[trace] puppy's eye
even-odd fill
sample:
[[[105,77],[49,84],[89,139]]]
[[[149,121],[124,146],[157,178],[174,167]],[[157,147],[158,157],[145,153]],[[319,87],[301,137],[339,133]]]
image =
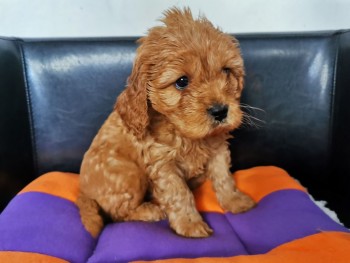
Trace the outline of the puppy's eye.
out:
[[[180,77],[177,81],[176,79],[175,85],[178,90],[182,90],[186,88],[188,86],[189,82],[188,78],[187,76],[184,76]]]
[[[231,73],[231,69],[227,67],[223,67],[225,68],[222,68],[223,73],[224,73],[228,75]]]

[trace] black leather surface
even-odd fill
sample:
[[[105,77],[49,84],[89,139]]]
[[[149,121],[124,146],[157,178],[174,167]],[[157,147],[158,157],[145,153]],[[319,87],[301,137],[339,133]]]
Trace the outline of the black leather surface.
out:
[[[331,208],[335,210],[343,222],[350,226],[350,195],[347,189],[350,184],[350,127],[347,123],[350,118],[350,110],[348,103],[350,96],[349,88],[350,78],[350,33],[328,34],[291,36],[287,35],[274,35],[257,37],[253,39],[249,36],[240,38],[242,49],[246,64],[246,85],[242,99],[244,103],[263,109],[264,112],[253,110],[253,115],[263,120],[265,124],[254,121],[262,127],[258,128],[244,126],[233,134],[237,137],[232,142],[232,148],[233,170],[251,167],[257,165],[276,165],[282,167],[305,185],[314,197],[328,201]]]
[[[326,32],[324,33],[247,35],[238,35],[246,67],[246,83],[241,102],[263,110],[249,110],[252,117],[260,118],[264,123],[251,119],[259,128],[246,124],[234,133],[235,138],[231,142],[233,170],[260,165],[276,165],[285,169],[304,184],[315,197],[328,200],[344,221],[350,225],[349,193],[350,131],[347,122],[350,118],[348,103],[350,96],[350,46],[350,32]],[[83,155],[97,131],[111,110],[118,94],[123,89],[131,69],[136,47],[135,38],[125,39],[36,40],[32,41],[10,40],[0,41],[0,155],[0,182],[2,189],[11,182],[20,181],[19,185],[45,172],[56,170],[78,172]]]
[[[24,81],[22,71],[22,66],[21,53],[19,48],[15,42],[0,39],[0,209],[5,206],[12,196],[18,192],[22,187],[34,178],[33,169],[33,161],[31,157],[31,147],[29,127],[25,90],[23,85]]]
[[[326,35],[322,36],[297,36],[293,37],[280,35],[280,36],[267,36],[253,39],[245,38],[240,39],[242,50],[246,65],[246,85],[243,95],[242,101],[255,107],[262,108],[264,112],[255,111],[258,118],[262,119],[265,123],[259,123],[262,128],[256,129],[246,126],[234,134],[236,138],[232,144],[233,161],[236,169],[246,168],[256,165],[266,165],[273,164],[283,167],[307,184],[316,181],[323,182],[330,169],[330,156],[332,117],[332,95],[334,91],[335,62],[337,57],[336,39]]]
[[[118,41],[51,41],[36,43],[24,43],[24,58],[26,69],[27,87],[30,98],[30,109],[32,118],[34,155],[37,165],[37,173],[40,174],[54,170],[78,172],[83,154],[89,146],[98,129],[111,111],[118,93],[124,88],[127,76],[131,70],[136,45],[131,41],[116,40]]]
[[[350,32],[339,36],[339,52],[337,62],[337,72],[335,82],[337,89],[334,95],[334,117],[332,129],[333,135],[333,145],[331,154],[332,170],[328,178],[329,185],[327,185],[330,189],[331,193],[329,196],[329,200],[338,213],[342,220],[350,227],[350,193],[349,189],[350,185],[350,106],[349,102],[350,100]]]

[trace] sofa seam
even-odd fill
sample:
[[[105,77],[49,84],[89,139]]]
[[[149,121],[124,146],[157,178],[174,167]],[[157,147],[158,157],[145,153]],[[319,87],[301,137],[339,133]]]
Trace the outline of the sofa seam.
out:
[[[29,124],[32,149],[32,155],[35,175],[37,176],[38,174],[38,162],[37,149],[36,134],[34,124],[34,116],[33,110],[34,112],[34,106],[32,102],[32,96],[29,85],[27,77],[28,77],[27,63],[26,58],[26,52],[24,46],[23,48],[24,42],[19,43],[17,42],[18,46],[19,45],[21,57],[22,71],[23,76],[24,80],[24,84],[26,96],[26,101],[28,113]]]
[[[333,171],[333,163],[334,141],[335,128],[334,126],[336,123],[335,117],[336,109],[336,104],[337,80],[338,68],[339,54],[340,34],[343,32],[339,32],[341,33],[335,34],[335,43],[336,47],[334,60],[333,63],[333,71],[332,90],[331,95],[332,97],[330,101],[330,111],[329,132],[329,136],[328,134],[329,140],[328,147],[328,151],[330,155],[330,164],[329,162],[330,168],[330,173],[332,169]]]

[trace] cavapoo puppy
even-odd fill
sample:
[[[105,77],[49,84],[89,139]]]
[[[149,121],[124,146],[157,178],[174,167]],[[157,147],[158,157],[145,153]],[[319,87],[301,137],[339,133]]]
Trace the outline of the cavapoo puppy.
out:
[[[243,85],[244,67],[237,40],[214,27],[204,16],[194,20],[189,9],[172,8],[166,12],[162,21],[163,25],[150,29],[147,36],[141,38],[131,74],[127,82],[127,87],[118,97],[114,109],[95,137],[82,162],[80,180],[80,192],[78,203],[83,224],[93,236],[98,236],[103,226],[103,217],[106,215],[114,221],[125,221],[136,220],[153,221],[168,218],[171,227],[177,234],[188,237],[208,237],[213,230],[205,223],[196,209],[194,198],[190,189],[200,185],[206,178],[210,179],[219,202],[223,209],[236,213],[246,211],[255,205],[252,199],[238,190],[229,171],[230,157],[227,140],[230,136],[229,132],[240,125],[242,117],[240,106],[240,98]],[[151,196],[148,201],[144,196]]]

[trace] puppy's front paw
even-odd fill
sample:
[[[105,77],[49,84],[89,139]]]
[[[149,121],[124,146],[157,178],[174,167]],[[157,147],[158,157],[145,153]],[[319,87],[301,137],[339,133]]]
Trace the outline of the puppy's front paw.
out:
[[[240,213],[245,212],[249,210],[255,206],[256,204],[252,199],[252,198],[245,194],[241,192],[237,191],[228,198],[226,200],[222,200],[222,205],[224,209],[233,213]]]
[[[177,234],[185,237],[198,238],[202,238],[210,236],[213,232],[213,230],[201,219],[192,222],[190,218],[181,218],[171,225],[171,226]]]

